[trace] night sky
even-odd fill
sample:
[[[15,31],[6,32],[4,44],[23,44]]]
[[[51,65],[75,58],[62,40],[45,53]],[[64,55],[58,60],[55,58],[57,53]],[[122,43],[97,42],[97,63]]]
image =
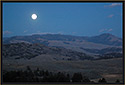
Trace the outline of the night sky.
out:
[[[47,33],[54,34],[63,34],[67,35],[84,36],[93,36],[98,35],[104,33],[110,33],[119,37],[122,37],[122,3],[84,3],[86,2],[80,3],[63,3],[65,2],[57,3],[47,3],[43,2],[39,3],[14,3],[10,2],[12,3],[3,3],[3,37],[19,36],[37,34],[49,34]],[[37,19],[35,20],[34,21],[31,17],[32,14],[37,14]]]

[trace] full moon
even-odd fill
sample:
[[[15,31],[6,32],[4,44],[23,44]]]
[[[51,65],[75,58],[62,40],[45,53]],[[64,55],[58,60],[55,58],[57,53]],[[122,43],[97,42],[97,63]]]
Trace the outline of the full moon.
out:
[[[34,20],[37,19],[37,15],[36,14],[32,14],[31,18]]]

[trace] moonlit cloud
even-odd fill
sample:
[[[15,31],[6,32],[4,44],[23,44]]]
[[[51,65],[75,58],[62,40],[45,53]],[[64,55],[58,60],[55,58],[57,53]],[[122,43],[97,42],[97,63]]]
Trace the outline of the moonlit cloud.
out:
[[[102,32],[110,32],[114,29],[104,29],[106,28],[99,30],[100,34]]]
[[[113,14],[112,14],[107,17],[111,18],[115,15]]]
[[[3,34],[5,35],[13,33],[9,31],[4,31]]]
[[[103,7],[112,7],[121,6],[123,4],[119,3],[113,3],[110,5],[106,5]]]
[[[106,29],[103,29],[99,30],[99,32],[103,32],[108,30]]]
[[[57,33],[47,32],[43,32],[37,31],[39,32],[28,34],[31,35],[35,35],[40,34],[38,35],[47,34],[55,34]]]
[[[109,29],[108,32],[112,31],[114,29]]]
[[[52,34],[60,34],[61,35],[65,33],[61,31],[55,33],[53,32],[43,32],[37,31],[37,32],[29,34],[27,35],[39,35]]]
[[[109,5],[110,7],[121,6],[123,4],[117,3],[111,3],[113,4]]]
[[[24,33],[28,32],[26,31],[28,30],[24,30]]]

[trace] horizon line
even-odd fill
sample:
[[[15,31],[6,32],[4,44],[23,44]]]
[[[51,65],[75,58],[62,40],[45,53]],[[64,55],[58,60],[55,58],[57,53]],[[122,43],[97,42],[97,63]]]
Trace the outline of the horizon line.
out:
[[[3,38],[7,38],[16,37],[27,36],[40,35],[65,35],[69,36],[82,37],[92,37],[99,36],[105,34],[109,34],[117,37],[122,39],[123,37],[124,36],[121,37],[114,35],[111,33],[103,33],[96,35],[92,36],[88,36],[76,35],[69,34],[59,33],[30,33],[32,34],[20,35],[15,35],[7,37],[2,36]]]

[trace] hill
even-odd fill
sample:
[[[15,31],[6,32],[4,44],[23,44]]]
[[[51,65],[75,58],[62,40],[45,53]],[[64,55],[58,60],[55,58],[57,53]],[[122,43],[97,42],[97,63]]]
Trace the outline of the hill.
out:
[[[83,53],[95,55],[96,54],[100,54],[103,52],[101,51],[95,52],[96,49],[96,51],[98,50],[102,50],[110,48],[115,48],[116,50],[119,49],[119,51],[122,51],[122,39],[119,38],[111,34],[110,34],[104,33],[106,34],[103,34],[96,36],[91,37],[79,36],[64,35],[56,34],[51,34],[37,35],[39,34],[28,36],[16,36],[8,38],[3,38],[3,44],[16,43],[22,43],[20,42],[29,43],[37,43],[45,45],[50,47],[54,47],[63,48],[70,49],[74,51],[83,52]],[[92,53],[90,50],[94,50]],[[91,49],[89,50],[88,50],[86,49]]]
[[[40,55],[48,55],[52,56],[51,59],[58,60],[58,59],[61,60],[82,60],[86,59],[90,59],[94,58],[87,55],[84,53],[79,52],[70,50],[69,49],[61,48],[53,47],[49,47],[41,44],[37,44],[21,43],[14,43],[12,44],[4,44],[3,47],[3,53],[2,51],[3,55],[2,53],[3,58],[13,58],[18,59],[22,58],[26,59],[30,59]],[[49,61],[49,56],[48,59]]]

